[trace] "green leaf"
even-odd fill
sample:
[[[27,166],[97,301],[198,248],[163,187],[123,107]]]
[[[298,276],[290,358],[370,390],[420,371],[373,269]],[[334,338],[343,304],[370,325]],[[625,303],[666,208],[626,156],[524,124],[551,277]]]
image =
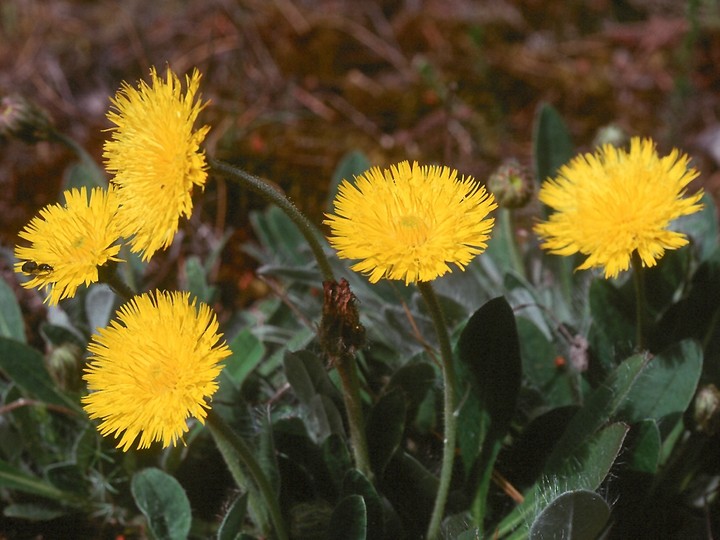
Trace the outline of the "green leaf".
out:
[[[66,515],[68,511],[58,506],[52,506],[33,503],[22,503],[20,504],[11,504],[3,508],[2,516],[6,517],[20,519],[31,521],[49,521]]]
[[[459,446],[466,470],[470,470],[487,436],[492,441],[502,438],[515,411],[521,376],[520,348],[513,310],[502,296],[489,301],[474,313],[461,333],[457,346],[456,367],[459,400],[465,400],[458,419]]]
[[[550,454],[555,444],[566,429],[570,421],[580,408],[576,406],[566,406],[552,409],[534,418],[525,427],[503,456],[503,465],[508,479],[517,489],[524,490],[537,481]]]
[[[555,108],[547,103],[542,103],[539,108],[535,120],[533,134],[533,150],[535,165],[535,171],[539,182],[554,176],[559,168],[566,163],[574,156],[575,150],[570,134],[562,118]]]
[[[661,438],[659,429],[656,422],[652,420],[647,420],[638,423],[631,437],[630,448],[631,454],[629,465],[633,470],[653,474],[656,472],[659,464],[661,445]]]
[[[632,423],[648,419],[658,420],[673,413],[682,413],[686,410],[694,395],[702,371],[703,359],[702,349],[695,340],[684,340],[653,358],[638,378],[617,413],[618,418]]]
[[[264,254],[255,251],[254,255],[261,255],[260,261],[264,263],[286,264],[292,267],[305,265],[312,262],[313,258],[303,236],[295,225],[283,211],[275,206],[271,206],[262,212],[252,212],[249,217],[260,244],[269,251]]]
[[[563,493],[553,500],[536,518],[530,530],[529,540],[596,540],[605,527],[610,517],[610,509],[607,503],[597,494],[592,491],[584,490],[578,490]]]
[[[698,267],[692,277],[687,295],[668,309],[659,322],[651,338],[651,345],[654,350],[661,350],[685,338],[695,338],[702,344],[708,358],[716,357],[720,352],[720,297],[720,245],[713,254]],[[707,362],[705,376],[716,384],[720,384],[720,362]]]
[[[224,362],[225,366],[222,373],[232,381],[233,385],[237,388],[241,386],[249,374],[258,366],[265,356],[265,348],[261,341],[256,337],[252,333],[249,329],[242,329],[232,340],[229,344],[232,353]]]
[[[513,310],[502,296],[489,301],[473,314],[461,334],[457,345],[456,366],[458,393],[464,403],[458,416],[458,438],[461,455],[467,473],[472,470],[468,482],[474,492],[471,512],[476,523],[483,523],[486,504],[486,498],[495,461],[512,418],[515,412],[521,380],[521,367],[520,348]]]
[[[520,524],[530,522],[540,509],[539,501],[548,499],[548,492],[552,493],[582,489],[595,491],[606,477],[619,453],[628,430],[628,426],[621,423],[614,423],[599,431],[579,446],[575,448],[571,458],[564,461],[559,469],[546,469],[546,473],[525,495],[523,502],[504,518],[493,532],[498,537],[502,537],[515,530],[509,537],[513,540],[527,537],[527,529],[517,528]]]
[[[28,395],[47,403],[65,407],[82,414],[82,410],[78,403],[61,393],[56,387],[44,365],[44,357],[36,350],[22,343],[0,336],[0,368]]]
[[[516,319],[518,331],[522,362],[523,376],[527,378],[530,387],[534,387],[545,405],[553,408],[574,404],[572,381],[568,370],[561,370],[554,364],[557,351],[555,346],[534,323],[522,316]]]
[[[191,523],[191,511],[189,502],[183,489],[176,479],[157,468],[147,468],[135,474],[132,479],[131,490],[135,502],[147,519],[149,529],[158,540],[182,540],[187,539]]]
[[[89,193],[94,187],[107,187],[107,180],[104,172],[88,155],[87,158],[73,164],[65,170],[64,181],[65,189],[78,188],[86,187]]]
[[[63,462],[61,463],[53,463],[45,469],[45,475],[50,482],[55,486],[64,491],[74,493],[79,497],[87,496],[89,491],[89,485],[85,476],[78,466],[73,463]]]
[[[321,445],[322,456],[329,473],[332,483],[337,492],[341,491],[346,473],[353,467],[352,459],[344,438],[337,434],[332,434],[325,439]]]
[[[438,478],[424,467],[418,460],[403,451],[398,451],[387,465],[382,482],[383,494],[390,502],[392,506],[403,519],[403,524],[407,529],[405,537],[410,538],[421,538],[427,527],[438,490]]]
[[[367,532],[366,538],[369,540],[380,540],[384,538],[384,527],[382,503],[378,494],[371,482],[358,470],[352,469],[347,472],[344,479],[342,493],[343,498],[355,494],[362,496],[365,503],[366,510]]]
[[[114,310],[117,297],[110,287],[105,284],[95,284],[89,288],[84,299],[88,325],[91,332],[95,332],[97,329],[107,327]]]
[[[386,390],[389,392],[395,389],[400,389],[404,392],[406,400],[406,405],[409,412],[416,411],[425,398],[428,392],[436,380],[436,371],[430,364],[419,362],[404,365],[393,374]]]
[[[207,304],[211,304],[214,300],[217,289],[209,284],[207,276],[207,272],[199,257],[195,256],[190,256],[185,261],[184,268],[184,272],[186,280],[185,287],[192,295],[198,298],[198,300]]]
[[[78,504],[78,498],[72,493],[66,492],[53,486],[49,483],[28,474],[8,463],[0,459],[0,487],[7,489],[40,496],[57,501],[61,502]]]
[[[26,337],[24,329],[23,318],[18,302],[12,289],[6,282],[5,279],[0,279],[0,337],[5,337],[22,343],[26,343]]]
[[[597,357],[610,360],[606,360],[606,367],[613,364],[612,360],[625,357],[631,353],[635,345],[636,338],[635,333],[635,302],[633,294],[627,288],[621,289],[616,288],[611,281],[603,279],[595,279],[590,286],[589,299],[593,323],[594,337],[593,347]]]
[[[328,194],[325,207],[327,212],[333,212],[333,201],[337,193],[338,187],[342,180],[346,180],[353,182],[354,177],[362,174],[370,168],[371,164],[365,154],[360,151],[354,150],[344,155],[337,166],[332,175],[331,182],[328,189]]]
[[[320,359],[310,351],[302,350],[294,352],[286,351],[284,355],[283,360],[286,377],[299,400],[304,404],[309,405],[315,395],[320,394],[329,397],[337,404],[343,403],[339,394],[328,375],[327,370]]]
[[[685,232],[691,237],[694,245],[699,252],[700,260],[705,260],[710,257],[717,247],[718,238],[720,234],[719,227],[718,210],[711,195],[706,191],[701,198],[700,202],[703,206],[702,210],[693,214],[682,216],[674,221],[674,226],[677,230]]]
[[[643,277],[645,281],[645,296],[647,304],[654,317],[666,310],[682,288],[686,286],[691,264],[691,248],[687,246],[680,249],[667,251],[655,267],[643,268]]]
[[[357,494],[353,494],[343,498],[333,511],[328,529],[327,540],[365,540],[367,536],[367,525],[366,506],[363,497]]]
[[[405,399],[402,392],[394,391],[382,396],[372,409],[367,422],[366,433],[369,456],[372,468],[378,478],[382,478],[386,466],[399,447],[405,427],[406,410]]]
[[[240,538],[243,525],[247,511],[248,493],[243,493],[234,500],[230,506],[223,519],[218,530],[217,540],[235,540]]]
[[[642,355],[637,355],[629,358],[619,365],[606,381],[593,391],[588,397],[584,405],[575,415],[555,447],[546,464],[545,472],[549,474],[556,473],[563,468],[564,464],[576,456],[578,451],[595,432],[609,422],[626,400],[633,386],[641,376],[642,372],[647,366],[649,358]]]
[[[344,435],[345,433],[342,416],[332,400],[324,395],[318,394],[313,397],[309,405],[309,410],[315,422],[314,429],[314,436],[316,441],[322,441],[332,434]]]

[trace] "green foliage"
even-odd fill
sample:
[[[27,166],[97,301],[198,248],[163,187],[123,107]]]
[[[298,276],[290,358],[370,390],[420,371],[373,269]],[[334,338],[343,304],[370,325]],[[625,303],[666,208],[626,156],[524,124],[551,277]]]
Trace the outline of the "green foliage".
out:
[[[133,475],[131,486],[134,499],[139,508],[146,517],[148,524],[148,529],[157,540],[181,540],[187,538],[190,529],[191,519],[191,510],[189,502],[182,488],[175,478],[156,468],[147,468]]]
[[[348,279],[368,342],[356,353],[359,405],[370,463],[365,471],[355,460],[347,396],[335,358],[327,358],[316,331],[323,315],[323,282],[310,248],[292,220],[274,206],[250,215],[256,241],[243,247],[259,264],[258,273],[276,293],[222,315],[222,326],[232,353],[225,361],[206,426],[193,421],[178,448],[119,451],[88,420],[80,404],[85,391],[80,380],[89,336],[113,317],[120,300],[106,285],[94,285],[49,311],[36,336],[27,332],[17,300],[8,284],[0,282],[0,494],[5,519],[48,521],[77,514],[135,528],[141,512],[154,538],[283,538],[258,477],[263,478],[291,538],[394,539],[424,537],[440,482],[444,420],[440,348],[430,314],[416,288],[392,281],[372,284],[335,257],[329,261],[336,276]],[[696,489],[717,509],[717,495],[710,493],[718,474],[714,451],[717,433],[703,433],[694,420],[696,394],[701,387],[720,384],[720,254],[716,210],[708,196],[703,211],[673,224],[691,236],[691,244],[665,254],[656,267],[644,271],[648,321],[647,350],[637,351],[636,295],[631,279],[606,280],[590,271],[576,272],[571,258],[547,258],[534,241],[516,242],[516,226],[508,213],[498,221],[487,251],[461,271],[454,271],[433,283],[451,337],[456,383],[457,453],[442,530],[447,538],[595,538],[608,526],[616,537],[636,537],[636,516],[669,499],[682,510],[699,511],[692,496]],[[534,146],[538,182],[550,176],[575,153],[569,132],[556,110],[546,104],[537,113]],[[178,267],[180,286],[205,303],[223,302],[213,276],[229,234],[212,246],[209,257],[187,256]],[[365,155],[353,151],[340,162],[329,191],[371,166]],[[133,269],[125,271],[142,286],[144,266],[129,256]],[[657,537],[663,520],[648,524],[649,535]],[[96,182],[77,170],[75,182]]]
[[[563,493],[553,500],[536,518],[530,530],[529,540],[595,540],[603,530],[610,516],[610,509],[608,504],[597,494],[591,491],[583,490],[576,490]]]

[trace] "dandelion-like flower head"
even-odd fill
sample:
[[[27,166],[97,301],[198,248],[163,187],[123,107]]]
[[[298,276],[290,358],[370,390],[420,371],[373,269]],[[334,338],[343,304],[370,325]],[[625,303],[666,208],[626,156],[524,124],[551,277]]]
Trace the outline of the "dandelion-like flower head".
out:
[[[344,180],[340,185],[334,203],[335,214],[328,214],[325,222],[331,229],[330,243],[342,258],[359,260],[351,269],[369,274],[369,280],[374,283],[383,278],[404,280],[406,284],[421,281],[431,281],[451,270],[450,264],[463,268],[477,255],[485,249],[495,220],[487,215],[497,207],[493,195],[489,193],[471,177],[457,178],[457,170],[436,166],[423,166],[405,161],[383,171],[376,167],[357,177],[354,184]]]
[[[150,85],[141,80],[137,89],[124,83],[112,101],[113,109],[108,114],[108,119],[114,123],[111,139],[104,144],[104,155],[107,170],[115,175],[111,182],[117,186],[121,209],[119,217],[124,237],[129,237],[133,252],[142,252],[143,259],[147,260],[158,250],[168,248],[176,233],[180,216],[189,217],[192,211],[192,190],[194,186],[204,187],[207,176],[205,153],[199,148],[209,129],[206,125],[195,131],[192,127],[205,104],[195,100],[201,75],[196,69],[185,81],[186,90],[183,94],[180,79],[168,68],[165,81],[152,68]]]
[[[557,177],[543,182],[538,199],[556,211],[546,221],[535,226],[535,231],[543,240],[542,247],[558,255],[571,255],[578,253],[588,256],[578,269],[603,268],[605,277],[616,277],[620,272],[628,269],[633,252],[637,252],[644,266],[653,267],[667,249],[676,249],[687,244],[688,240],[684,234],[668,228],[673,219],[699,211],[703,207],[699,202],[702,191],[686,197],[686,186],[700,173],[688,167],[689,157],[675,149],[665,157],[659,157],[651,140],[636,138],[631,139],[629,152],[606,144],[594,154],[580,155],[559,169]]]
[[[162,441],[163,448],[173,444],[188,430],[187,419],[192,416],[203,423],[210,405],[206,402],[218,388],[216,380],[222,368],[220,362],[231,353],[218,331],[218,320],[207,305],[189,301],[189,292],[156,292],[135,297],[120,308],[118,319],[94,336],[88,348],[91,354],[84,376],[91,393],[82,399],[84,408],[92,419],[102,419],[98,428],[102,435],[113,434],[120,439],[117,446],[127,451],[139,437],[138,448],[148,448],[153,441]]]
[[[80,285],[98,282],[98,267],[110,261],[120,261],[117,257],[120,247],[118,242],[120,235],[116,220],[118,205],[116,193],[113,189],[94,188],[89,195],[85,187],[64,192],[65,204],[52,204],[42,209],[38,216],[34,217],[18,235],[29,242],[29,246],[15,246],[15,256],[19,259],[14,268],[16,272],[30,274],[32,278],[22,284],[25,288],[46,287],[49,293],[45,301],[54,306],[62,299],[73,297]]]

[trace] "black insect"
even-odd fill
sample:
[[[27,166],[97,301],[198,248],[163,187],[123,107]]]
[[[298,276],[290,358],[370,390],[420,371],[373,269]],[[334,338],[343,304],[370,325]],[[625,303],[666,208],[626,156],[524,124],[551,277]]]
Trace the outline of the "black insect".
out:
[[[53,271],[53,267],[51,265],[44,263],[39,264],[33,261],[27,261],[22,265],[21,269],[24,273],[34,275],[42,275],[47,274]]]

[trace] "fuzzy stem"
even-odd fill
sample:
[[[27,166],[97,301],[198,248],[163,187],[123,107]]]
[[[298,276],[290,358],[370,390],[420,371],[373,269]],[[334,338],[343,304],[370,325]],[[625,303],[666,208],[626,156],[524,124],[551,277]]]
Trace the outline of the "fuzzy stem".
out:
[[[328,260],[309,220],[294,206],[290,200],[264,180],[243,170],[218,160],[210,158],[209,163],[214,170],[236,181],[243,186],[252,190],[279,207],[296,225],[307,241],[316,259],[324,281],[334,281],[333,273]]]
[[[352,449],[356,468],[372,482],[373,475],[370,463],[362,407],[362,401],[360,396],[356,362],[354,356],[345,354],[345,357],[334,363],[339,375],[343,390],[343,397],[348,419]]]
[[[640,350],[646,349],[647,326],[648,328],[646,298],[644,276],[644,271],[640,257],[637,251],[633,251],[631,261],[633,272],[633,281],[635,293],[636,307],[636,347]]]
[[[418,282],[417,285],[428,307],[437,335],[440,347],[444,385],[444,441],[442,462],[437,495],[426,537],[427,540],[434,540],[439,537],[440,528],[451,481],[455,451],[457,420],[455,412],[455,376],[450,341],[445,320],[436,295],[430,282]]]
[[[525,270],[518,248],[515,236],[514,217],[512,209],[502,208],[499,211],[499,217],[502,228],[503,228],[507,250],[510,256],[512,266],[519,275],[524,278],[526,277]]]
[[[207,425],[233,476],[241,489],[247,489],[242,481],[244,477],[229,448],[233,450],[235,455],[240,461],[249,473],[259,491],[268,511],[275,530],[275,536],[280,540],[288,540],[285,524],[278,503],[278,498],[265,474],[257,461],[254,457],[251,450],[242,438],[238,436],[222,418],[221,416],[211,409],[206,416]]]
[[[118,275],[116,267],[116,263],[109,263],[109,264],[98,267],[98,281],[109,285],[116,294],[125,301],[127,301],[134,297],[137,293],[124,281]]]

